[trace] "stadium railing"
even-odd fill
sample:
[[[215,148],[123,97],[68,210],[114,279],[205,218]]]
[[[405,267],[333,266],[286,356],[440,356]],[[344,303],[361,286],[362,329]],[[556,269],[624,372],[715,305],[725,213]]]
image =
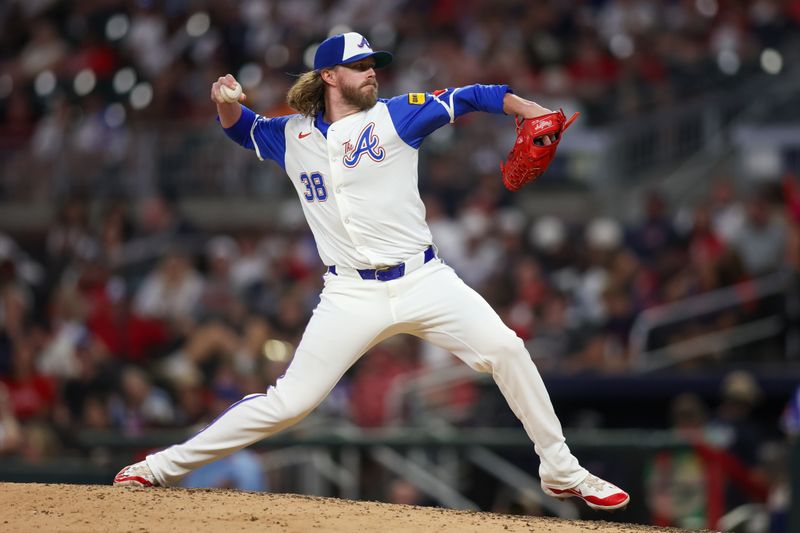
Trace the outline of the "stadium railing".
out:
[[[783,294],[790,287],[791,277],[790,272],[779,272],[732,286],[723,288],[674,302],[649,308],[638,315],[631,329],[629,340],[632,368],[641,373],[670,367],[707,354],[711,352],[725,353],[736,347],[778,336],[785,327],[783,314],[778,313],[756,318],[750,321],[699,335],[695,337],[655,348],[649,348],[650,337],[656,329],[680,324],[722,311],[740,308],[752,302],[758,302],[770,297]]]

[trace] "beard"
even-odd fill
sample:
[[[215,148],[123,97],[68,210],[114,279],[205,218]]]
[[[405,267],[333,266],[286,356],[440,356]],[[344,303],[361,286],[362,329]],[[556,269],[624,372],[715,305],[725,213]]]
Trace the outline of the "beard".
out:
[[[343,85],[341,91],[342,96],[347,103],[356,107],[360,110],[366,110],[371,108],[377,103],[378,87],[377,81],[373,82],[366,82],[359,87]]]

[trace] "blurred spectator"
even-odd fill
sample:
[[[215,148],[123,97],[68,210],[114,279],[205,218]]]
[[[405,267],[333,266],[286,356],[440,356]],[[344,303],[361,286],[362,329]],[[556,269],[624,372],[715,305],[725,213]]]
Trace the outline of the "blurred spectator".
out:
[[[33,301],[31,293],[23,285],[13,282],[0,283],[0,377],[9,375],[11,372],[13,355],[15,343],[21,342],[26,333],[26,329],[31,318]]]
[[[85,427],[97,429],[110,427],[110,423],[106,405],[113,387],[113,368],[103,352],[86,336],[76,347],[76,360],[78,367],[74,375],[64,380],[62,392],[64,403],[63,408],[57,412],[56,421],[66,433],[72,433],[77,428]]]
[[[517,261],[513,273],[513,283],[516,289],[507,321],[509,327],[514,330],[517,335],[524,340],[530,339],[533,333],[534,323],[533,309],[543,304],[549,296],[550,288],[537,261],[532,257],[525,257]]]
[[[187,255],[179,250],[173,250],[160,261],[158,268],[147,276],[138,290],[134,302],[134,310],[142,316],[164,320],[178,327],[179,332],[185,329],[189,322],[193,321],[204,287],[204,281],[202,277],[195,269]]]
[[[434,240],[437,244],[438,254],[445,259],[456,271],[463,271],[466,238],[464,226],[446,214],[440,199],[433,195],[426,195],[424,199],[426,211],[426,219]]]
[[[710,206],[714,232],[727,244],[732,243],[739,234],[745,223],[745,210],[741,203],[736,199],[736,192],[733,185],[729,179],[716,179],[712,185],[710,196]]]
[[[62,207],[56,223],[51,228],[47,236],[48,267],[55,268],[58,274],[73,259],[79,257],[86,257],[94,252],[96,245],[90,233],[88,207],[86,201],[75,199],[67,201]]]
[[[581,319],[588,324],[595,325],[600,323],[606,318],[606,311],[602,301],[602,294],[608,285],[608,270],[609,262],[622,243],[621,227],[617,221],[609,218],[597,218],[587,224],[584,237],[586,246],[582,265],[583,269],[580,275],[574,297],[582,314]]]
[[[653,190],[648,193],[644,199],[645,213],[642,221],[633,228],[628,237],[633,249],[645,262],[661,269],[668,268],[673,269],[677,267],[674,260],[663,266],[667,259],[674,257],[675,250],[680,244],[679,237],[669,216],[667,202],[664,196],[658,191]]]
[[[710,291],[721,287],[722,283],[717,266],[726,250],[725,245],[713,230],[706,206],[702,205],[695,208],[692,228],[688,236],[688,250],[690,265],[696,279],[696,291],[701,292]]]
[[[567,298],[561,294],[555,294],[537,307],[537,315],[535,319],[533,335],[526,344],[539,370],[544,373],[563,371],[571,354],[575,353],[580,343],[580,333],[576,327],[575,321],[570,319]]]
[[[640,259],[628,248],[618,250],[610,260],[608,287],[619,290],[628,295],[631,300],[632,312],[638,312],[657,303],[659,286],[657,276],[653,270],[644,266]]]
[[[624,349],[614,337],[606,331],[588,331],[586,339],[579,351],[572,355],[567,365],[568,373],[583,374],[613,374],[620,373],[625,367],[625,356]]]
[[[36,368],[36,349],[31,339],[24,337],[15,340],[12,351],[11,372],[0,380],[7,388],[14,415],[22,422],[38,419],[46,421],[57,401],[57,381],[38,372]]]
[[[22,442],[22,433],[19,423],[14,415],[10,402],[10,398],[6,386],[0,382],[0,456],[12,454],[16,453],[19,449]]]
[[[231,237],[225,236],[217,236],[208,241],[205,247],[205,254],[208,270],[198,302],[195,314],[200,320],[219,319],[235,325],[242,320],[244,311],[240,303],[240,298],[233,277],[233,267],[239,256],[239,247]]]
[[[257,283],[262,274],[269,268],[267,254],[263,247],[259,244],[258,233],[254,231],[245,231],[240,234],[237,240],[238,246],[238,254],[233,259],[233,263],[231,267],[231,280],[236,291],[242,294],[255,283]]]
[[[594,36],[587,33],[576,42],[572,57],[566,68],[572,82],[572,86],[587,108],[589,119],[595,122],[606,122],[611,116],[607,114],[610,107],[605,103],[609,100],[612,87],[619,74],[619,65]]]
[[[210,394],[207,388],[203,386],[202,377],[198,371],[193,372],[188,372],[181,376],[182,380],[174,380],[171,384],[171,388],[174,392],[176,413],[175,418],[176,425],[182,427],[188,427],[201,425],[206,419],[211,401]]]
[[[755,409],[761,400],[763,393],[758,383],[750,373],[743,371],[735,371],[727,374],[722,383],[720,393],[720,402],[715,416],[709,423],[707,429],[707,438],[712,445],[728,452],[736,461],[736,467],[760,483],[766,479],[761,470],[761,459],[766,437],[755,416]],[[732,469],[728,468],[725,473],[730,477],[725,486],[725,508],[732,509],[750,501],[749,486],[736,476]]]
[[[166,237],[186,236],[191,234],[195,230],[192,226],[178,211],[173,201],[163,194],[154,194],[142,200],[138,206],[138,226],[141,230],[140,237],[156,237],[162,240]]]
[[[698,266],[713,264],[718,261],[725,248],[725,244],[714,231],[709,209],[704,205],[695,207],[694,218],[688,244],[690,257],[693,263]]]
[[[539,218],[531,225],[528,236],[530,243],[546,271],[557,273],[563,269],[572,267],[575,261],[568,241],[567,228],[562,220],[552,215],[547,215]],[[555,282],[562,290],[567,288],[564,283]]]
[[[139,315],[133,308],[130,294],[124,280],[118,276],[107,281],[102,298],[96,302],[86,322],[88,328],[103,344],[114,358],[132,362],[144,362],[162,354],[168,339],[168,332],[164,323],[158,319]]]
[[[165,391],[153,385],[146,373],[136,367],[128,366],[122,372],[119,379],[119,389],[111,398],[109,404],[110,416],[113,426],[120,428],[125,434],[137,434],[146,428],[173,425],[175,415],[171,400]]]
[[[35,198],[45,196],[47,189],[54,190],[59,197],[67,195],[70,191],[69,159],[70,151],[69,136],[74,127],[74,111],[71,107],[65,95],[57,95],[48,104],[48,111],[36,125],[30,143],[32,169],[29,182],[18,186],[15,194],[24,195],[30,195]]]
[[[55,67],[68,53],[68,45],[59,34],[58,28],[50,20],[37,20],[30,31],[30,39],[18,57],[18,64],[23,75],[30,78],[43,71]]]
[[[490,230],[490,221],[486,212],[472,208],[463,211],[458,219],[465,233],[464,253],[459,264],[454,265],[458,273],[469,286],[481,286],[493,273],[499,262],[500,252],[499,247],[495,240],[487,237]]]
[[[675,451],[664,451],[656,454],[647,470],[648,505],[651,512],[651,521],[654,525],[665,526],[675,526],[693,529],[705,527],[707,522],[706,474],[702,460],[692,449]],[[689,393],[677,395],[670,407],[670,416],[673,431],[691,442],[703,439],[707,420],[707,408],[697,395]]]
[[[602,327],[611,335],[616,343],[622,348],[626,345],[635,317],[635,308],[631,298],[630,293],[621,288],[609,287],[602,294],[606,317]]]
[[[89,333],[82,324],[71,322],[65,322],[60,325],[50,342],[46,344],[39,357],[37,364],[38,369],[44,374],[55,378],[64,379],[72,378],[78,376],[80,363],[78,361],[76,353],[80,346],[88,345],[91,341]],[[100,348],[104,350],[105,346]]]
[[[127,262],[134,264],[139,264],[144,268],[149,269],[166,255],[179,255],[187,253],[198,245],[200,237],[192,224],[184,217],[175,204],[174,200],[163,194],[154,194],[144,198],[135,205],[135,229],[134,238],[127,243],[123,251]]]
[[[132,238],[134,229],[129,210],[128,204],[123,200],[115,200],[108,206],[103,214],[98,238],[99,254],[110,266],[115,268],[123,266],[126,243]]]
[[[709,425],[709,430],[717,444],[730,451],[746,465],[753,466],[757,464],[758,460],[759,443],[763,442],[764,437],[754,417],[754,410],[757,406],[763,394],[759,385],[755,379],[750,373],[743,371],[735,371],[728,374],[721,385],[720,400],[716,415]]]
[[[747,217],[743,226],[733,242],[733,246],[741,257],[748,272],[756,276],[774,272],[783,263],[787,240],[786,229],[782,221],[773,211],[768,199],[762,194],[756,194],[749,201],[747,207]]]

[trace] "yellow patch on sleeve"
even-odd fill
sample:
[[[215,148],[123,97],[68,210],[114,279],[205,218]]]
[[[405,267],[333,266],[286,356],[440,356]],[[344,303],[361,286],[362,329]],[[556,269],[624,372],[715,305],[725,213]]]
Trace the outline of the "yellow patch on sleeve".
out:
[[[424,104],[426,100],[426,93],[408,93],[408,100],[409,104],[420,105]]]

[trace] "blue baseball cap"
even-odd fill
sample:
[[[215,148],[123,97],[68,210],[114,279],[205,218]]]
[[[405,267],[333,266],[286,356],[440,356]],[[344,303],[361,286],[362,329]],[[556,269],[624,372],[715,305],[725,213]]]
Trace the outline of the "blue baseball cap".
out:
[[[330,37],[321,43],[316,51],[314,61],[314,70],[318,71],[325,68],[331,68],[337,65],[352,63],[372,56],[375,61],[375,68],[381,68],[389,64],[392,60],[392,54],[385,51],[374,51],[366,38],[357,32],[349,32]]]

